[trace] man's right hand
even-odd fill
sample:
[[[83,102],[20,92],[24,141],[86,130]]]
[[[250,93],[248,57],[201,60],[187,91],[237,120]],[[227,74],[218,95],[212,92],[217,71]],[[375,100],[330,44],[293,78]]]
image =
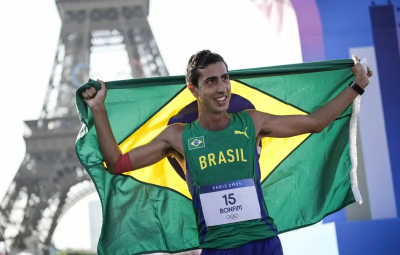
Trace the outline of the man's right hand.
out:
[[[97,80],[101,86],[100,90],[96,91],[96,89],[92,86],[84,91],[83,93],[82,91],[82,96],[84,100],[84,102],[88,105],[91,110],[95,109],[96,107],[100,107],[104,106],[104,103],[107,93],[106,87],[104,82],[98,79]]]

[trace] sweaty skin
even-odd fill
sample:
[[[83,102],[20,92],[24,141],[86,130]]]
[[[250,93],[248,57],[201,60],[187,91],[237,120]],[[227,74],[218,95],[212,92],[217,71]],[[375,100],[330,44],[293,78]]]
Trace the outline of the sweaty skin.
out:
[[[358,95],[352,88],[348,87],[325,105],[308,115],[299,115],[279,116],[252,110],[248,111],[255,125],[257,136],[257,142],[264,137],[290,137],[308,133],[319,133],[341,114]],[[205,69],[200,69],[201,74],[198,80],[198,87],[192,85],[188,86],[191,92],[198,102],[199,116],[198,120],[201,127],[207,130],[217,131],[227,128],[230,123],[230,118],[227,112],[231,95],[231,86],[227,69],[223,61],[208,65]],[[168,127],[149,143],[128,152],[133,171],[154,164],[168,156],[174,156],[184,168],[184,157],[182,141],[182,135],[184,124],[175,124]],[[98,80],[102,88],[98,91],[91,87],[82,93],[84,100],[92,111],[101,151],[110,173],[114,175],[115,164],[122,153],[112,133],[104,103],[107,93],[104,81]],[[357,56],[353,56],[354,65],[351,69],[355,76],[355,82],[364,89],[368,86],[372,71],[365,72],[358,60]]]

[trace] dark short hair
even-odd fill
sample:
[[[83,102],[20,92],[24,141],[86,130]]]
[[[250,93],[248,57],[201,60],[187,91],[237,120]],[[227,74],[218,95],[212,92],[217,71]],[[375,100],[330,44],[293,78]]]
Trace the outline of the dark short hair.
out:
[[[207,67],[208,65],[213,64],[219,62],[223,62],[225,65],[228,71],[228,67],[226,63],[223,58],[218,54],[210,52],[212,51],[207,50],[203,50],[203,51],[198,52],[190,57],[186,70],[186,82],[197,87],[198,87],[198,79],[200,75],[199,69],[203,69]]]

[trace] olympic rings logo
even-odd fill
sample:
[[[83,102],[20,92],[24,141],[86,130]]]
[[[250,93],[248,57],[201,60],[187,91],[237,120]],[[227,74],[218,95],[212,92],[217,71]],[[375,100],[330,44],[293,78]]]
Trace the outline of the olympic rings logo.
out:
[[[232,220],[235,220],[240,216],[237,214],[230,214],[232,215],[228,215],[227,214],[226,219]]]

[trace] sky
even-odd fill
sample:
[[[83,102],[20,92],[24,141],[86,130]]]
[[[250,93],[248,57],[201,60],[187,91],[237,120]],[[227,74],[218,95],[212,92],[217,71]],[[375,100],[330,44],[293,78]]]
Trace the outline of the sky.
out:
[[[151,0],[149,22],[160,51],[170,75],[183,75],[188,58],[198,50],[209,49],[222,55],[228,64],[230,70],[277,65],[302,62],[300,45],[296,18],[291,6],[290,0],[285,0],[286,4],[283,14],[285,18],[282,30],[278,33],[273,25],[278,21],[276,16],[266,17],[250,0]],[[0,175],[0,201],[2,199],[19,168],[25,153],[25,144],[23,138],[24,128],[23,121],[37,119],[43,105],[57,46],[61,23],[54,0],[20,0],[16,1],[0,1],[0,32],[2,36],[0,43],[0,66],[1,70],[0,111],[2,118],[0,129],[0,161],[4,164]],[[66,213],[59,223],[52,238],[58,248],[90,249],[89,202],[98,200],[98,195],[94,193],[80,201]],[[93,53],[91,57],[91,78],[99,78],[106,80],[124,79],[124,72],[127,68],[128,62],[125,52],[121,51]],[[274,1],[270,1],[274,10]]]

